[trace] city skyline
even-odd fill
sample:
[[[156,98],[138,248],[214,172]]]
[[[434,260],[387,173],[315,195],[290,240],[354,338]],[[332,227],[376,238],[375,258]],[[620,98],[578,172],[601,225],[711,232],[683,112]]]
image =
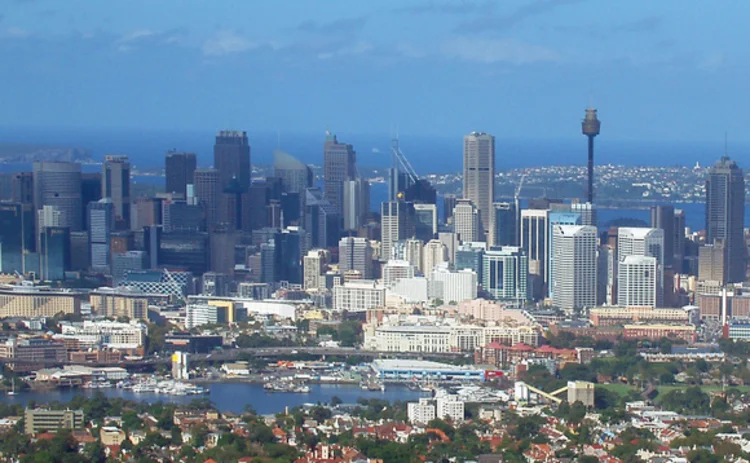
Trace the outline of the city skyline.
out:
[[[139,127],[187,129],[215,126],[298,131],[320,126],[322,121],[341,132],[394,131],[419,134],[459,134],[481,129],[502,137],[567,137],[576,122],[571,116],[591,102],[603,111],[611,140],[711,140],[728,130],[733,139],[743,143],[744,98],[741,63],[747,52],[727,35],[748,7],[741,3],[725,5],[708,13],[697,3],[663,2],[607,6],[586,1],[529,1],[511,5],[490,1],[469,1],[458,4],[422,1],[369,4],[327,3],[312,11],[293,1],[282,19],[276,5],[240,4],[231,9],[184,7],[179,17],[172,14],[173,2],[140,2],[112,10],[91,2],[63,5],[40,1],[11,3],[0,24],[0,57],[16,70],[0,95],[14,117],[0,116],[1,126],[54,127]],[[317,111],[290,111],[274,103],[282,98]],[[105,114],[99,100],[88,95],[105,93],[112,97]],[[478,101],[470,112],[461,108],[463,101]],[[696,96],[692,105],[685,109],[684,99]],[[246,111],[248,102],[264,111]],[[137,6],[143,15],[126,13]],[[401,27],[419,21],[420,28]],[[672,85],[678,73],[683,85]],[[300,65],[310,72],[298,73]]]

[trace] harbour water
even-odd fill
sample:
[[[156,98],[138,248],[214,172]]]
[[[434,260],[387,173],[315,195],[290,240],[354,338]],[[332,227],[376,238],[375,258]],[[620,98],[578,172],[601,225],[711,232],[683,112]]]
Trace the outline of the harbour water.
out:
[[[261,414],[271,414],[283,412],[286,407],[290,408],[309,403],[329,403],[333,397],[337,397],[347,404],[356,403],[360,398],[386,400],[390,402],[399,401],[412,401],[428,393],[410,390],[405,386],[389,385],[384,392],[364,390],[357,385],[310,384],[310,393],[267,392],[262,384],[242,382],[222,382],[203,385],[210,390],[209,394],[198,396],[180,396],[150,393],[138,393],[117,388],[93,389],[66,389],[23,391],[14,396],[0,395],[0,401],[4,403],[16,403],[24,405],[31,401],[38,405],[54,402],[67,403],[76,395],[91,395],[100,392],[109,397],[117,397],[133,401],[153,403],[161,401],[182,404],[187,404],[196,399],[207,398],[222,412],[242,413],[248,405]]]

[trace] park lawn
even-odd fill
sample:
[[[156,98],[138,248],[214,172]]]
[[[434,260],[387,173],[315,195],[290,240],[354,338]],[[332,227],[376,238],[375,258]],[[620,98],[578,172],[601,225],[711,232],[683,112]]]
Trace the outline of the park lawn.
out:
[[[624,384],[613,383],[611,384],[597,384],[596,387],[604,388],[621,396],[625,395],[629,392],[638,390],[635,386]],[[664,385],[662,386],[657,386],[656,388],[659,394],[662,395],[676,389],[686,389],[692,386],[688,385]],[[704,385],[699,387],[705,392],[721,391],[722,387],[721,385]],[[736,389],[743,393],[750,393],[750,386],[746,385],[744,386],[727,386],[726,389]]]
[[[626,384],[618,383],[612,383],[608,384],[598,384],[594,387],[600,387],[615,393],[621,396],[625,395],[629,392],[638,390],[634,386]]]

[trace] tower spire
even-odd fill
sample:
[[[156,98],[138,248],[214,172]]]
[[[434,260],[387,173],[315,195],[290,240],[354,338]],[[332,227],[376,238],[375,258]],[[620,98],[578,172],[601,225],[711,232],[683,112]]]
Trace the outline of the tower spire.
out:
[[[593,184],[594,150],[594,139],[600,132],[600,122],[597,116],[597,110],[591,106],[585,110],[585,117],[582,123],[582,133],[588,137],[588,177],[587,200],[589,203],[593,204]]]

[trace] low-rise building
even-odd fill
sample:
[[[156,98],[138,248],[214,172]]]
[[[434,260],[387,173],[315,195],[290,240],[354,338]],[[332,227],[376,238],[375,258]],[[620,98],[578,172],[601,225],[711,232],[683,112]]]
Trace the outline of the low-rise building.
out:
[[[132,320],[148,320],[149,296],[140,290],[124,287],[114,289],[112,288],[102,287],[90,293],[90,303],[93,312],[99,315],[110,318],[115,318],[126,317]]]
[[[418,402],[411,402],[407,404],[407,414],[409,422],[413,424],[421,424],[425,425],[436,418],[436,407],[433,400],[426,398],[420,398]]]
[[[464,402],[454,395],[446,395],[448,394],[436,397],[436,413],[438,418],[444,419],[448,419],[455,422],[463,421],[465,414],[465,409]]]
[[[73,430],[82,428],[84,416],[82,410],[61,410],[39,409],[32,409],[26,408],[24,415],[24,430],[27,435],[34,435],[47,431],[56,431],[62,429],[68,429]]]
[[[681,339],[689,343],[695,342],[697,338],[696,328],[692,325],[685,326],[658,324],[645,324],[643,325],[624,325],[623,330],[623,337],[626,339],[641,339],[658,340],[663,338],[674,339]]]
[[[608,326],[638,323],[675,324],[686,324],[690,323],[690,311],[680,308],[656,308],[648,306],[644,307],[598,307],[590,309],[589,314],[589,318],[593,326]]]
[[[23,286],[4,286],[0,288],[0,318],[15,317],[31,318],[44,317],[52,317],[59,314],[76,314],[80,313],[82,294],[69,291],[57,291],[47,288],[21,285]]]
[[[124,442],[127,437],[126,433],[122,430],[117,427],[113,426],[103,426],[100,431],[100,438],[102,445],[107,446],[119,446]]]
[[[383,306],[385,302],[386,289],[372,280],[360,280],[348,282],[333,288],[333,309],[338,311],[361,312]]]
[[[44,338],[27,338],[23,339],[11,338],[0,345],[0,358],[7,359],[9,367],[17,371],[30,371],[37,368],[39,365],[61,363],[67,360],[67,352],[63,343]]]

